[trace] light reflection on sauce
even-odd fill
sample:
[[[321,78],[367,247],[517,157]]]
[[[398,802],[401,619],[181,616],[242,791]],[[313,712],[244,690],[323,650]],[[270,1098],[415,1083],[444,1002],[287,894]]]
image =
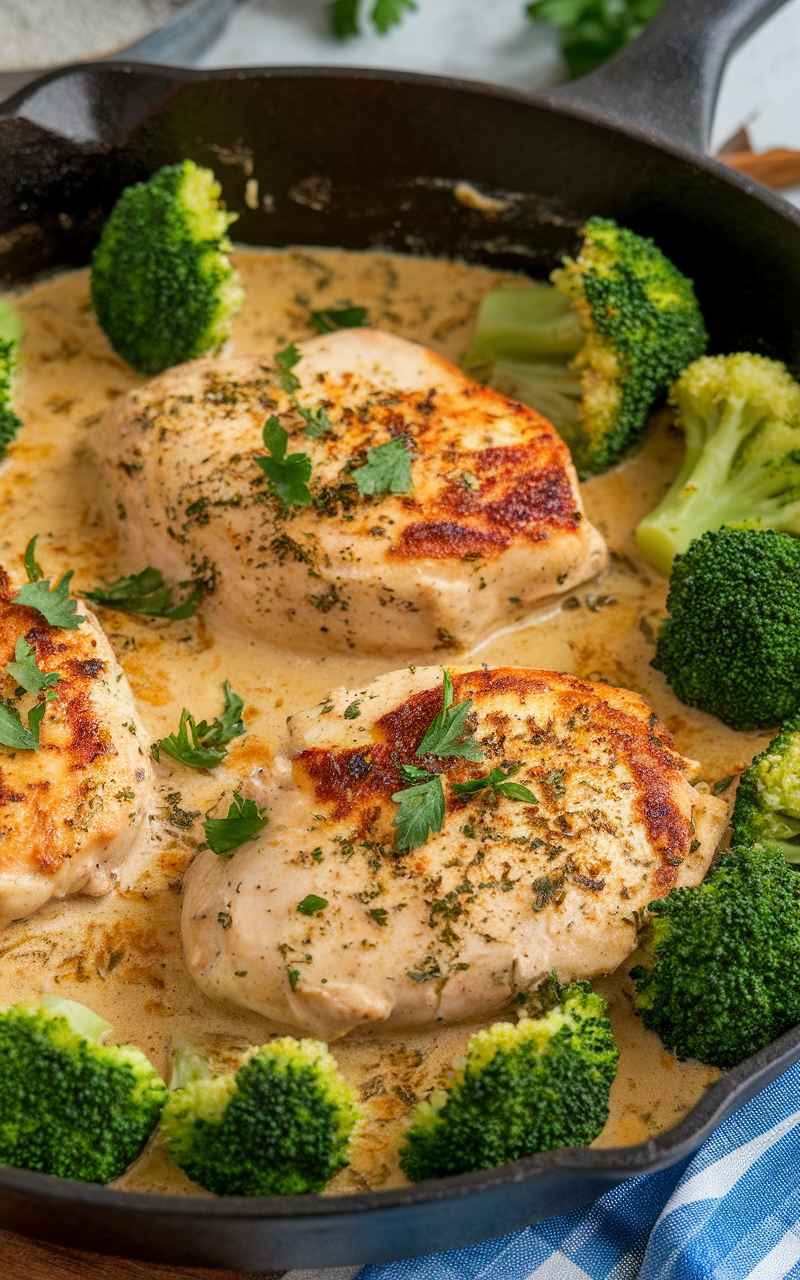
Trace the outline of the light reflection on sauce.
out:
[[[262,1042],[278,1029],[257,1016],[228,1010],[202,997],[185,971],[180,948],[180,884],[201,834],[202,815],[235,785],[237,770],[268,762],[282,735],[286,714],[317,703],[332,686],[358,687],[398,664],[390,657],[305,656],[223,634],[210,635],[201,618],[170,624],[106,611],[100,616],[140,702],[141,716],[154,739],[174,730],[184,703],[200,718],[219,713],[224,678],[244,697],[248,736],[234,747],[218,779],[165,763],[157,770],[158,802],[152,816],[150,841],[129,864],[121,890],[101,900],[82,898],[52,906],[0,934],[0,1006],[38,998],[43,986],[87,1003],[114,1024],[118,1036],[140,1045],[166,1076],[169,1038],[175,1032],[204,1037],[220,1052]],[[79,588],[143,568],[115,560],[115,533],[103,523],[84,451],[107,405],[141,380],[112,352],[89,310],[88,274],[81,270],[38,284],[14,298],[26,324],[25,363],[19,410],[26,424],[0,473],[0,562],[19,574],[23,547],[38,532],[38,556],[48,575],[73,567]],[[770,735],[735,733],[678,703],[649,664],[667,585],[638,560],[631,530],[667,487],[680,453],[680,442],[662,417],[638,455],[583,487],[588,513],[608,539],[613,561],[604,576],[537,620],[509,618],[509,631],[480,647],[475,660],[564,670],[636,689],[649,700],[686,755],[699,761],[697,777],[709,785],[743,768]],[[310,310],[364,305],[374,325],[422,342],[455,361],[468,347],[480,297],[489,288],[520,279],[465,265],[387,255],[312,249],[286,252],[248,251],[235,254],[249,296],[233,330],[237,354],[267,354],[313,333]],[[395,1150],[409,1109],[443,1074],[476,1025],[384,1037],[378,1034],[337,1043],[332,1050],[361,1095],[368,1123],[349,1168],[337,1176],[328,1193],[399,1184]],[[631,1013],[630,962],[597,986],[607,995],[621,1057],[608,1123],[595,1146],[634,1144],[674,1125],[720,1073],[696,1063],[678,1063]],[[155,1145],[120,1182],[129,1189],[179,1192],[197,1191]],[[419,654],[419,662],[437,662],[441,655]]]

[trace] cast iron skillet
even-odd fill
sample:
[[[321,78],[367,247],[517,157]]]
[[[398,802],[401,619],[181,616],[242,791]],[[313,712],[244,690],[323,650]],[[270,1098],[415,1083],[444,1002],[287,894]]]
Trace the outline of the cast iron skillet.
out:
[[[583,219],[602,213],[651,236],[694,278],[716,350],[750,349],[800,364],[800,215],[780,200],[702,156],[723,58],[780,0],[672,0],[642,39],[608,66],[576,85],[538,98],[440,78],[364,71],[290,68],[202,72],[123,64],[80,66],[47,77],[12,100],[0,113],[0,277],[13,284],[42,271],[83,263],[120,187],[186,155],[216,167],[229,205],[243,213],[235,229],[238,240],[256,244],[303,243],[445,255],[545,275],[574,244]],[[364,1263],[463,1246],[581,1205],[630,1177],[662,1169],[689,1155],[724,1118],[800,1057],[800,1028],[796,1028],[719,1080],[676,1128],[638,1147],[550,1152],[497,1169],[391,1191],[326,1198],[181,1198],[125,1193],[0,1167],[0,1224],[14,1231],[96,1251],[175,1263],[253,1269]],[[513,193],[508,211],[492,219],[457,202],[452,186],[465,179],[489,194]],[[259,182],[259,209],[244,204],[245,182]]]

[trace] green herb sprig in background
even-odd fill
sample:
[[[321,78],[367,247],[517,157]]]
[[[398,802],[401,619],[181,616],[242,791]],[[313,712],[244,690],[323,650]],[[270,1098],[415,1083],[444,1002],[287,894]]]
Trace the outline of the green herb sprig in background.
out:
[[[340,39],[344,39],[361,34],[360,16],[361,0],[333,0],[329,7],[333,33]],[[401,22],[406,13],[415,11],[417,7],[413,0],[376,0],[368,15],[370,21],[378,33],[383,35]]]
[[[561,49],[571,77],[576,78],[591,72],[618,52],[639,35],[662,7],[664,0],[533,0],[527,7],[528,16],[533,20],[546,22],[558,29],[561,34]]]

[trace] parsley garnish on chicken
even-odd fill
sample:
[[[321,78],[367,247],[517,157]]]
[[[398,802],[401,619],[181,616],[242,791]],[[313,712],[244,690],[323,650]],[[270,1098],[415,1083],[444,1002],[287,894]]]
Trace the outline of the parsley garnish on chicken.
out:
[[[6,669],[19,685],[18,694],[22,691],[39,696],[44,693],[45,699],[37,703],[28,713],[28,728],[23,724],[19,710],[0,701],[0,745],[17,750],[32,750],[38,752],[40,743],[40,729],[47,703],[55,700],[57,696],[52,687],[62,678],[61,672],[43,673],[38,666],[33,648],[24,637],[19,637],[16,643],[14,660],[6,664]]]
[[[310,409],[301,405],[297,399],[296,393],[301,385],[300,380],[291,371],[302,358],[294,342],[273,357],[278,368],[277,379],[280,386],[290,398],[294,409],[305,423],[303,430],[306,436],[313,439],[319,438],[331,430],[333,425],[324,407],[320,406]]]
[[[7,664],[6,668],[24,691],[37,694],[48,690],[47,701],[55,700],[56,695],[52,690],[54,685],[63,678],[60,672],[43,673],[37,665],[34,649],[23,636],[16,641],[14,661]]]
[[[209,847],[219,856],[226,858],[237,848],[248,841],[256,838],[268,824],[269,820],[263,808],[259,809],[253,800],[243,798],[237,791],[233,796],[226,818],[209,818],[204,822],[203,827]]]
[[[85,615],[77,615],[77,603],[70,598],[69,585],[74,573],[71,569],[61,577],[51,591],[50,579],[39,579],[24,584],[10,603],[27,606],[37,610],[50,625],[69,630],[76,630],[86,620]]]
[[[431,833],[436,834],[442,829],[445,815],[445,798],[441,777],[413,764],[400,765],[401,776],[410,786],[393,794],[392,799],[399,807],[394,822],[398,829],[396,844],[397,849],[410,849],[424,844]],[[454,694],[452,679],[447,670],[443,668],[443,707],[429,726],[416,752],[419,758],[427,755],[479,761],[483,759],[483,752],[471,732],[467,736],[466,721],[473,707],[471,698],[453,705]]]
[[[407,493],[412,491],[413,487],[411,468],[412,455],[409,447],[409,439],[405,434],[367,451],[367,463],[353,471],[352,475],[355,480],[361,497],[389,492],[396,493]]]
[[[271,456],[266,458],[258,456],[255,460],[264,472],[272,490],[286,506],[311,504],[311,495],[307,484],[311,474],[311,459],[304,453],[287,454],[288,434],[280,425],[277,417],[273,416],[267,420],[263,430],[263,441]]]
[[[453,683],[448,671],[443,668],[443,707],[429,726],[416,752],[417,756],[433,755],[441,757],[457,757],[472,761],[481,761],[484,754],[471,732],[467,737],[465,723],[473,707],[472,700],[468,699],[453,706],[454,693]]]
[[[522,784],[516,783],[510,780],[514,773],[518,772],[521,766],[515,765],[506,770],[497,767],[493,769],[485,776],[462,783],[456,783],[452,785],[453,792],[457,794],[471,794],[490,788],[500,795],[534,804],[538,803],[537,798],[531,790]]]
[[[0,703],[0,744],[14,750],[39,750],[41,720],[45,711],[45,703],[41,702],[34,706],[28,714],[28,728],[22,724],[20,713],[15,709]]]

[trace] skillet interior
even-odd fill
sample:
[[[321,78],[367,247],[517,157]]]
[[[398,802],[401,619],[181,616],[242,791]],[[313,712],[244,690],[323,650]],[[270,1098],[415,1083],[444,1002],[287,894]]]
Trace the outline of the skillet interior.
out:
[[[59,73],[6,106],[0,129],[5,161],[0,178],[0,274],[14,284],[42,271],[85,262],[103,219],[122,186],[186,155],[216,167],[230,208],[241,210],[236,239],[255,244],[303,243],[445,255],[544,276],[563,252],[573,249],[579,224],[591,213],[604,213],[653,237],[696,282],[716,350],[751,348],[796,364],[800,358],[800,217],[775,198],[748,192],[749,183],[707,162],[516,95],[421,77],[348,72],[304,71],[202,73],[106,66]],[[627,1177],[665,1167],[695,1148],[719,1120],[800,1055],[800,1031],[795,1030],[720,1080],[677,1128],[639,1147],[547,1153],[498,1170],[395,1191],[343,1197],[213,1201],[130,1195],[0,1168],[3,1226],[77,1246],[174,1262],[240,1267],[305,1266],[378,1260],[465,1244],[582,1204]],[[492,218],[457,202],[452,186],[463,179],[492,194],[512,194],[508,211]],[[274,199],[274,212],[247,209],[243,198],[249,177]]]

